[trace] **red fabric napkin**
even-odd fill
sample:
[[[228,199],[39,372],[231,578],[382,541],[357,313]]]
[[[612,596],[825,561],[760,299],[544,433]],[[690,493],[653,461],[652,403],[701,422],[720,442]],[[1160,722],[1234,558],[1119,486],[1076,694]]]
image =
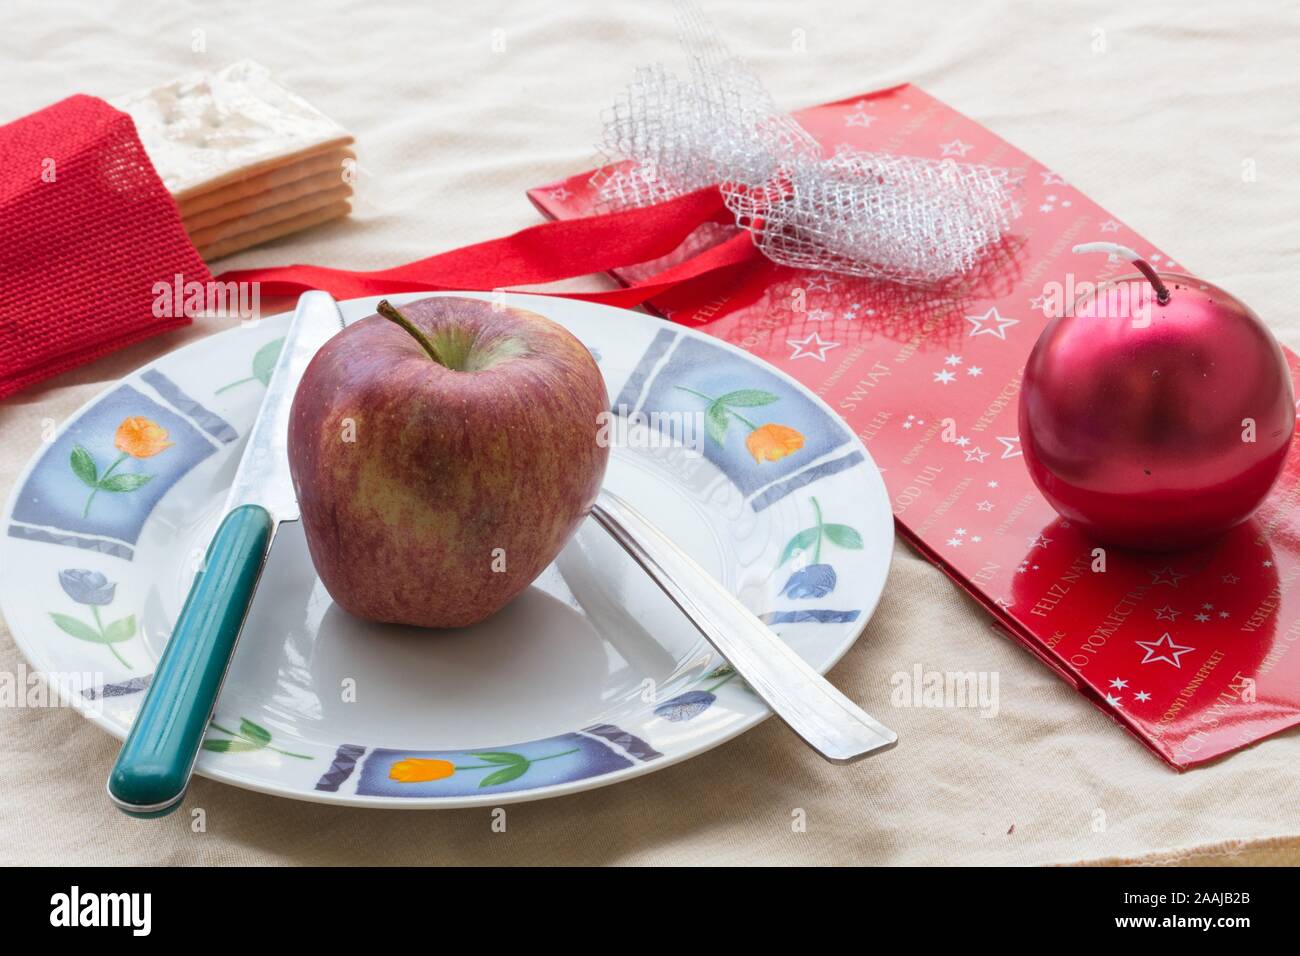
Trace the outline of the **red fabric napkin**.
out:
[[[211,276],[183,229],[177,207],[148,159],[130,117],[97,98],[78,94],[0,128],[0,233],[5,239],[0,245],[0,398],[126,345],[191,321],[183,313],[155,315],[155,283],[210,282]]]

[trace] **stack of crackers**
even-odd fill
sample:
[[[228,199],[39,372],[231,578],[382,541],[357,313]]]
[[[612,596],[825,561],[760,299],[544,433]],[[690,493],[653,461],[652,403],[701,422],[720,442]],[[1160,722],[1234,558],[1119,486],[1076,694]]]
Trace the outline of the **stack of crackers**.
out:
[[[353,138],[344,128],[272,79],[267,69],[251,61],[241,61],[212,74],[199,74],[116,99],[111,104],[133,116],[141,141],[161,178],[178,203],[185,229],[205,260],[211,261],[266,241],[348,215],[355,169]]]

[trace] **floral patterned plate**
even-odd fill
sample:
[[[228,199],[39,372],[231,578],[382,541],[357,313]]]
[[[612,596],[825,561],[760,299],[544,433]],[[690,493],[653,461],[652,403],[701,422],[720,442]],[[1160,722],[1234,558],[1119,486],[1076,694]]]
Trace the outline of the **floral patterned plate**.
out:
[[[250,789],[308,800],[365,806],[420,808],[489,805],[554,796],[628,779],[700,753],[759,723],[770,712],[608,536],[588,521],[551,567],[509,607],[475,628],[441,634],[361,622],[335,607],[314,573],[298,523],[286,525],[278,536],[198,761],[197,773]],[[823,672],[856,640],[881,595],[892,553],[893,523],[883,482],[861,443],[827,406],[795,381],[729,344],[642,314],[557,298],[507,294],[503,299],[561,322],[590,347],[605,376],[612,405],[608,486],[645,513]],[[33,460],[15,487],[4,517],[0,606],[24,654],[86,715],[120,738],[129,728],[216,522],[290,317],[283,315],[207,338],[139,370],[83,407]],[[373,312],[376,298],[343,303],[349,321]]]

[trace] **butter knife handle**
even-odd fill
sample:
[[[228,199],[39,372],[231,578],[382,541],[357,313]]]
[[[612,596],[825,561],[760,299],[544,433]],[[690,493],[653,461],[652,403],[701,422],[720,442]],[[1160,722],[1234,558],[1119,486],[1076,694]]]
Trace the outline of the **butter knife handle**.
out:
[[[119,754],[108,781],[108,795],[128,815],[140,817],[164,816],[181,803],[271,542],[275,522],[265,508],[249,504],[234,509],[224,518],[208,549],[203,568],[196,576],[137,716]]]

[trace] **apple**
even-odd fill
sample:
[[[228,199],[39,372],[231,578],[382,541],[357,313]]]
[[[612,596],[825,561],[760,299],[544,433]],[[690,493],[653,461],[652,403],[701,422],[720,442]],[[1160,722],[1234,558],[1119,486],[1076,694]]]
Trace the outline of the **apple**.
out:
[[[487,618],[524,590],[560,552],[591,508],[600,487],[610,453],[599,426],[610,408],[603,378],[589,350],[562,326],[528,310],[465,297],[434,297],[396,308],[387,303],[328,340],[306,368],[289,413],[288,456],[308,547],[320,579],[337,605],[363,619],[436,628],[466,627]]]

